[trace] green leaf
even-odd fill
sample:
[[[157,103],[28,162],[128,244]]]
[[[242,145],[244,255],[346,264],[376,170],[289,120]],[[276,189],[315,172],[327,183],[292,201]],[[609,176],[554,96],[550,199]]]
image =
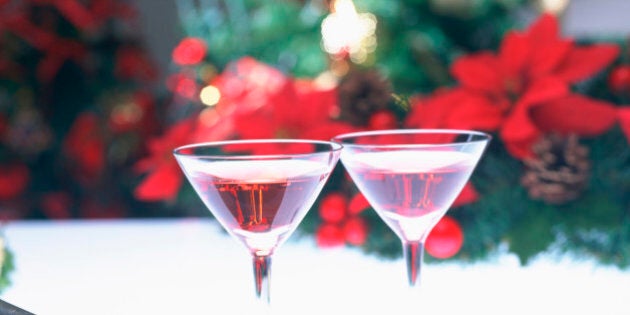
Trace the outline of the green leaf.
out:
[[[558,221],[558,216],[554,208],[540,204],[536,207],[533,207],[516,221],[507,235],[509,247],[509,251],[515,253],[518,257],[522,265],[527,265],[531,259],[542,252],[546,251],[555,240],[554,226]]]

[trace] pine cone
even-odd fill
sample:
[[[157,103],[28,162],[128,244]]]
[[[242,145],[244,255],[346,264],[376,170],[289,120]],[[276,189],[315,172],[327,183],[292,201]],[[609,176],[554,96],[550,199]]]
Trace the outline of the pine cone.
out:
[[[588,158],[588,148],[579,144],[577,135],[563,136],[552,134],[543,138],[532,147],[535,157],[524,160],[526,169],[521,181],[528,190],[530,197],[537,200],[542,200],[550,204],[564,204],[578,198],[587,185],[590,171],[590,162]]]
[[[340,119],[357,126],[363,126],[367,124],[372,114],[378,111],[387,109],[392,99],[392,90],[390,82],[384,78],[376,70],[351,70],[340,82],[338,88],[338,92],[340,107]]]

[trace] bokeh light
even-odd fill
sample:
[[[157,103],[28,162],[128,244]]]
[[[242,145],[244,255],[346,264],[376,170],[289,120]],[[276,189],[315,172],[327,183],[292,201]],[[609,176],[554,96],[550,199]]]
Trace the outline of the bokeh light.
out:
[[[208,85],[201,90],[200,94],[200,98],[202,103],[209,106],[213,106],[217,104],[220,100],[221,96],[220,90],[216,87],[211,85]]]
[[[353,62],[362,63],[366,61],[368,54],[374,51],[376,47],[376,40],[375,33],[377,21],[375,16],[370,13],[357,13],[354,5],[351,0],[336,0],[332,6],[332,13],[325,18],[322,22],[321,28],[324,50],[329,53],[335,55],[348,55]]]

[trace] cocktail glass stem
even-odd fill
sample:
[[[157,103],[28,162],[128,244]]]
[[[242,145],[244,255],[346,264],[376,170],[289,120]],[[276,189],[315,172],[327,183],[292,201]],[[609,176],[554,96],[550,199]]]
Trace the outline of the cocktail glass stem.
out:
[[[408,281],[410,286],[413,287],[419,285],[420,279],[420,274],[421,270],[424,251],[424,241],[403,241],[403,253],[407,269]]]
[[[263,308],[269,310],[270,302],[270,275],[271,259],[271,255],[253,255],[253,261],[255,284],[256,297]]]

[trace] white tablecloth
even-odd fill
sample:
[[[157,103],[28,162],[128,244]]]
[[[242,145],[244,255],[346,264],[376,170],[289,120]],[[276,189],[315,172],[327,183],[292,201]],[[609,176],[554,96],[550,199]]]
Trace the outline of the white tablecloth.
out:
[[[12,222],[3,228],[7,244],[15,254],[16,269],[11,275],[13,284],[0,295],[0,299],[39,315],[214,314],[257,314],[249,310],[254,294],[251,260],[244,247],[229,237],[210,219],[161,220],[34,222]],[[316,247],[312,238],[301,238],[295,235],[273,256],[271,290],[274,314],[374,314],[380,311],[393,314],[630,314],[630,271],[598,266],[591,262],[577,262],[566,258],[559,260],[541,258],[522,268],[514,256],[504,254],[488,262],[473,264],[448,263],[424,265],[422,279],[422,290],[409,293],[403,260],[383,260],[351,248],[321,249]]]

